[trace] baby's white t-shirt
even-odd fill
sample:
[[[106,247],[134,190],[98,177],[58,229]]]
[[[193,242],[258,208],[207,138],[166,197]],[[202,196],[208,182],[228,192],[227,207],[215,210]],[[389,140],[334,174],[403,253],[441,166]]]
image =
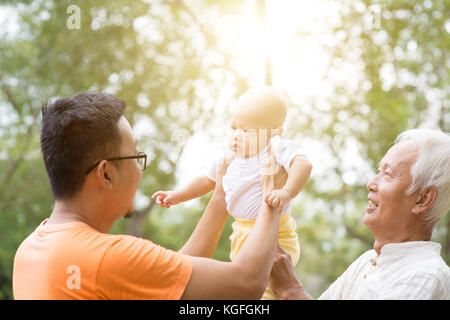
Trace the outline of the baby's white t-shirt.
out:
[[[225,199],[228,213],[236,218],[249,220],[256,219],[262,202],[263,192],[260,183],[260,175],[269,158],[267,145],[260,153],[252,157],[246,158],[235,157],[228,167],[226,173],[223,178],[223,186],[225,193]],[[282,166],[289,175],[290,164],[293,158],[298,155],[305,156],[299,144],[293,140],[284,139],[279,136],[271,137],[269,142],[278,164]],[[233,154],[231,150],[227,149],[213,163],[206,174],[211,181],[216,181],[216,171],[219,161],[229,154]],[[289,212],[291,208],[291,201],[282,208],[282,214]]]

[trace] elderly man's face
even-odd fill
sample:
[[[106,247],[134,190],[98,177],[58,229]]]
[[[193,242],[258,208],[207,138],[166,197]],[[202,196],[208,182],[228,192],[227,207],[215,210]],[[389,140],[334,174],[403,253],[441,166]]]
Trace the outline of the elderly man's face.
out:
[[[369,205],[367,207],[363,222],[371,231],[376,238],[380,236],[387,239],[396,239],[400,235],[408,231],[416,218],[411,211],[415,204],[417,199],[417,192],[407,196],[406,191],[411,184],[412,180],[410,172],[411,166],[417,158],[417,153],[418,149],[415,143],[408,141],[393,146],[388,151],[379,164],[378,174],[367,184]]]

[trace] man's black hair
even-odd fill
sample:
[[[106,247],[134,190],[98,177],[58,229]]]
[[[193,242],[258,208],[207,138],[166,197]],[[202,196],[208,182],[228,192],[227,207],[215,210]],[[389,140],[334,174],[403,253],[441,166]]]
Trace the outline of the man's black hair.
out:
[[[96,92],[87,92],[68,97],[58,99],[50,104],[45,104],[42,108],[42,116],[40,140],[45,165],[55,199],[67,199],[75,195],[82,187],[86,177],[85,170],[96,161],[113,156],[119,156],[121,141],[120,133],[118,127],[118,122],[122,115],[126,106],[124,101],[108,93]]]

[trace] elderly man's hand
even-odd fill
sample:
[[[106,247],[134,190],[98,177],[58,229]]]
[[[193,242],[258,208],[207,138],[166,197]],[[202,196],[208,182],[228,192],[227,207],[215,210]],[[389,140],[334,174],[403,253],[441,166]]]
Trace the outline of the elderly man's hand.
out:
[[[290,255],[278,244],[277,250],[270,275],[269,282],[269,286],[281,299],[304,300],[310,300],[311,298],[304,289],[297,276]]]

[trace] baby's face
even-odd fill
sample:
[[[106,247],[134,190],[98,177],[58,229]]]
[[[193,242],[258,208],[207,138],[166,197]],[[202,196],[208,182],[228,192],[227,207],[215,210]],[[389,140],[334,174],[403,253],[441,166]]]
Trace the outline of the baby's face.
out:
[[[238,157],[245,158],[251,157],[257,154],[267,146],[269,139],[273,136],[281,133],[281,127],[284,121],[286,110],[285,102],[272,88],[267,87],[252,89],[240,96],[231,113],[231,117],[230,132],[228,140],[229,147]]]
[[[248,158],[256,155],[267,146],[269,139],[273,136],[279,133],[279,129],[264,128],[259,124],[245,117],[238,113],[237,114],[233,113],[230,125],[230,129],[228,137],[228,145],[231,151],[233,151],[235,155],[241,158]]]

